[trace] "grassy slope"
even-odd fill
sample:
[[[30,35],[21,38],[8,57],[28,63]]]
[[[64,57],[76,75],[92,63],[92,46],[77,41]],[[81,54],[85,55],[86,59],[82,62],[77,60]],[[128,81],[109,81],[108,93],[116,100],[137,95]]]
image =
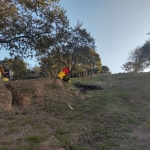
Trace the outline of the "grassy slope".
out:
[[[150,73],[142,73],[138,74],[127,74],[105,75],[96,76],[92,77],[92,80],[72,79],[72,83],[78,81],[85,83],[93,83],[101,85],[105,90],[99,91],[89,91],[85,94],[91,97],[84,99],[75,98],[76,100],[72,104],[73,110],[72,110],[58,99],[50,102],[44,108],[38,108],[30,110],[22,110],[19,108],[14,108],[13,113],[1,113],[0,124],[0,150],[32,150],[43,142],[51,143],[53,145],[58,145],[66,149],[73,150],[144,150],[150,150],[150,77]],[[65,88],[72,88],[72,85],[67,84]]]

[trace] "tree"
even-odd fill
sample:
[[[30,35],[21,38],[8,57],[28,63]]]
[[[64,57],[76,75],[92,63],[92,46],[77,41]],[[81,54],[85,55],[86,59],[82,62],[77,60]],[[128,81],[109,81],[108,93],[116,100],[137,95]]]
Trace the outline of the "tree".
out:
[[[101,60],[99,56],[93,49],[87,48],[82,48],[82,51],[80,48],[80,50],[77,57],[78,59],[75,66],[72,71],[72,75],[73,74],[80,72],[84,72],[88,73],[90,72],[99,73],[101,70]],[[40,63],[42,71],[44,76],[56,76],[56,75],[64,66],[63,64],[59,62],[55,62],[52,56],[50,55],[51,56],[43,57],[41,59],[41,63]],[[60,59],[63,60],[63,58]]]
[[[125,62],[127,63],[123,64],[121,68],[126,72],[133,72],[133,65],[134,67],[133,62]]]
[[[13,72],[13,78],[15,79],[20,78],[24,78],[26,75],[28,71],[27,66],[27,64],[23,61],[24,60],[18,57],[14,57],[16,58],[5,58],[4,60],[0,61],[1,64],[5,72],[9,72],[9,70],[12,70]]]
[[[122,69],[126,71],[127,72],[139,72],[144,70],[145,68],[145,62],[143,58],[142,60],[141,53],[141,49],[142,51],[141,47],[137,47],[135,50],[130,52],[128,60],[129,60],[127,63],[123,64]]]
[[[64,27],[69,25],[69,23],[65,14],[65,10],[62,8],[58,6],[58,4],[59,0],[25,0],[3,0],[0,4],[0,23],[1,21],[0,28],[0,47],[10,51],[11,56],[15,55],[19,55],[23,57],[28,56],[33,56],[33,51],[38,49],[39,50],[43,51],[51,46],[53,46],[56,41],[56,36],[57,38],[61,38],[57,35],[56,34],[58,29],[62,32]]]
[[[98,73],[100,72],[102,67],[101,62],[101,60],[99,54],[97,54],[95,50],[92,49],[87,47],[82,47],[84,48],[80,48],[79,52],[78,52],[76,64],[74,69],[75,69],[76,72],[79,72],[79,70],[83,72],[91,72]],[[79,68],[81,69],[78,69]]]
[[[149,40],[147,41],[146,41],[144,45],[141,47],[140,52],[139,58],[142,60],[143,64],[143,65],[146,69],[149,65],[150,67],[150,40]]]
[[[108,66],[102,66],[102,68],[101,72],[105,74],[109,73],[110,70]]]
[[[48,56],[46,57],[42,57],[40,61],[41,75],[44,76],[52,76],[52,77],[57,75],[59,71],[63,68],[63,65],[59,63],[55,63],[55,61],[53,61],[53,57],[52,56]]]
[[[79,60],[79,53],[86,48],[90,48],[94,49],[95,47],[95,41],[87,31],[86,29],[82,29],[82,24],[79,24],[79,22],[75,28],[68,28],[66,25],[66,29],[65,27],[62,35],[61,29],[58,30],[57,35],[57,41],[55,44],[55,48],[54,46],[50,46],[47,50],[43,52],[39,51],[39,56],[38,54],[39,60],[43,57],[47,58],[51,58],[51,62],[53,62],[53,64],[57,64],[62,65],[69,68],[71,72],[73,71]],[[60,37],[62,38],[59,38]]]

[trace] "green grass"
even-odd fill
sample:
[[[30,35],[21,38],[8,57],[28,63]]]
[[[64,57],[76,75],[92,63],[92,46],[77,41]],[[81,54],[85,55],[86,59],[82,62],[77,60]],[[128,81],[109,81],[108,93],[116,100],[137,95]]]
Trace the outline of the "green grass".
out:
[[[43,142],[47,142],[58,145],[59,147],[63,147],[67,150],[150,150],[150,118],[149,120],[150,112],[150,73],[130,73],[126,74],[102,75],[92,76],[92,80],[84,80],[81,78],[75,78],[71,79],[71,83],[80,81],[81,83],[90,84],[99,84],[104,88],[103,90],[87,91],[86,95],[79,93],[79,96],[70,97],[65,96],[65,101],[51,96],[49,90],[56,92],[60,90],[64,91],[56,85],[46,84],[45,89],[46,97],[44,97],[44,106],[40,108],[33,108],[26,110],[16,109],[16,111],[11,113],[1,114],[0,129],[0,138],[3,139],[0,146],[0,150],[10,149],[12,144],[16,150],[22,149],[25,150],[34,150],[34,148],[39,146]],[[69,83],[65,83],[66,90],[72,94],[79,90]],[[68,107],[69,101],[74,110],[72,110]],[[15,137],[16,139],[7,138],[9,133],[9,137]],[[15,112],[18,112],[16,116]]]
[[[26,139],[28,139],[26,140],[32,143],[41,143],[39,142],[43,141],[43,137],[42,137],[38,135],[29,135],[29,137],[28,135]]]
[[[0,148],[0,150],[8,150],[10,149],[6,146],[4,146]]]

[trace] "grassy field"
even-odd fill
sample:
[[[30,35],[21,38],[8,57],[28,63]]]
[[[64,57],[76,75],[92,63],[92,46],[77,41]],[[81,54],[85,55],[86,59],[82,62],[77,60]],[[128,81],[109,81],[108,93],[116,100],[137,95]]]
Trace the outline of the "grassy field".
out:
[[[45,101],[46,103],[44,107],[37,107],[30,109],[24,109],[14,106],[13,112],[2,112],[0,116],[0,150],[49,150],[44,148],[44,144],[51,146],[60,148],[62,147],[67,150],[150,150],[150,73],[141,73],[137,74],[133,73],[128,74],[118,74],[94,76],[90,79],[83,79],[81,78],[71,79],[71,83],[80,81],[81,83],[102,85],[103,90],[88,91],[84,94],[78,93],[85,98],[74,97],[74,101],[72,104],[73,109],[70,109],[65,103],[58,99],[54,99],[49,102],[49,97],[45,95]],[[66,82],[66,87],[72,92],[79,90],[74,88],[72,84]],[[55,91],[60,90],[55,84],[49,88]]]

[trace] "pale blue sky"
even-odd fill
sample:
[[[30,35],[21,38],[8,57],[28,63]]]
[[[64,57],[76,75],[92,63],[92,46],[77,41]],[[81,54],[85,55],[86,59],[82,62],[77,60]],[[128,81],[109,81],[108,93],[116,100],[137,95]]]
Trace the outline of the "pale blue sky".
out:
[[[101,56],[102,65],[105,65],[109,67],[112,73],[124,72],[121,68],[122,64],[123,64],[127,61],[128,55],[130,51],[135,49],[137,46],[141,46],[150,38],[147,34],[150,30],[150,0],[60,0],[60,5],[65,8],[69,20],[72,27],[76,25],[78,21],[82,22],[84,27],[89,31],[96,41],[96,47],[97,53]],[[4,50],[0,52],[0,59],[3,59],[7,55]],[[35,62],[31,62],[31,66],[33,66]]]
[[[100,56],[101,57],[102,65],[107,65],[113,73],[124,72],[121,68],[122,64],[124,64],[127,60],[129,52],[134,49],[138,46],[143,45],[145,41],[149,39],[150,36],[147,35],[148,32],[150,32],[150,0],[60,0],[60,4],[67,10],[67,15],[70,21],[71,26],[75,26],[78,21],[83,22],[83,27],[87,29],[95,39],[97,48],[96,49]]]

